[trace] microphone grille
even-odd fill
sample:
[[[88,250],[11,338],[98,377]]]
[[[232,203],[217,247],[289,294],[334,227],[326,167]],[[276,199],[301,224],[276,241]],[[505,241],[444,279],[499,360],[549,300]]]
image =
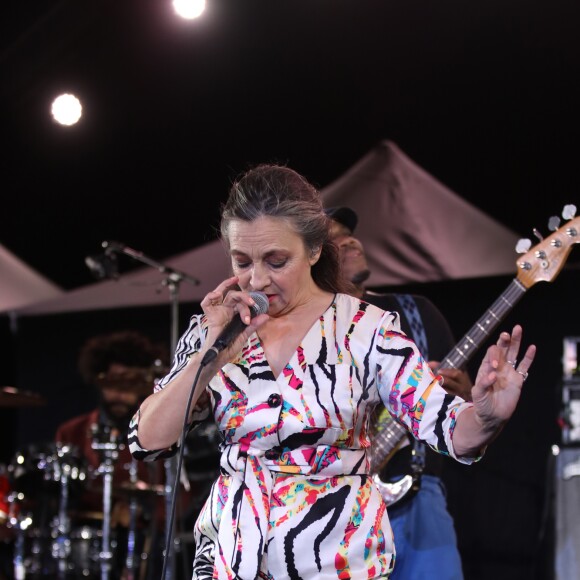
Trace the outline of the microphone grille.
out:
[[[262,314],[267,313],[269,308],[269,302],[267,297],[265,293],[258,291],[253,291],[255,292],[250,292],[250,296],[254,299],[255,304],[252,308],[252,315],[255,316]]]

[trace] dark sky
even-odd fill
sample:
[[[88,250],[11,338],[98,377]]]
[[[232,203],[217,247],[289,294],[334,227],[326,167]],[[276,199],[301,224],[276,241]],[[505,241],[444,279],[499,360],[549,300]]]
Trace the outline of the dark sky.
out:
[[[176,18],[169,0],[101,0],[94,2],[36,0],[4,3],[0,9],[0,97],[2,150],[0,243],[64,289],[93,282],[83,257],[99,252],[102,240],[118,240],[159,261],[212,239],[222,201],[234,176],[254,162],[275,161],[287,163],[322,187],[336,179],[380,140],[391,139],[418,164],[464,198],[526,237],[534,227],[547,234],[547,220],[567,203],[580,204],[577,170],[580,111],[580,4],[575,0],[492,0],[467,2],[460,0],[209,0],[205,15],[187,23]],[[77,127],[65,129],[54,124],[48,115],[50,101],[61,91],[75,92],[84,101],[85,115]]]

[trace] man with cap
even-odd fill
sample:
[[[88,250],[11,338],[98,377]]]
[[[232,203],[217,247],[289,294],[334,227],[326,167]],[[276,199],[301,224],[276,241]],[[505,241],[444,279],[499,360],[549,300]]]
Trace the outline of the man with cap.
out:
[[[371,470],[387,505],[395,540],[396,564],[391,578],[395,580],[461,580],[463,576],[453,521],[447,509],[444,484],[441,479],[443,457],[399,431],[383,407],[376,415],[372,429]],[[349,207],[333,207],[325,210],[331,219],[330,235],[339,249],[343,275],[352,282],[356,289],[357,296],[385,310],[398,311],[402,330],[414,339],[431,367],[435,369],[456,343],[451,330],[442,314],[428,298],[416,295],[372,292],[364,287],[370,274],[362,242],[353,236],[358,222],[358,215]],[[457,369],[440,369],[437,373],[444,377],[444,387],[451,393],[470,399],[471,381],[467,373]]]

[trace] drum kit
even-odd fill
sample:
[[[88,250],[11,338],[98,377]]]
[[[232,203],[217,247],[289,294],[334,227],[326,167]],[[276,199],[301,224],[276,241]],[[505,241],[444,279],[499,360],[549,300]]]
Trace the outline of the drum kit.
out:
[[[7,465],[0,464],[0,544],[10,545],[10,572],[15,580],[49,578],[69,579],[89,578],[134,580],[159,577],[152,570],[155,549],[159,551],[157,562],[163,558],[163,526],[143,525],[142,520],[152,521],[158,500],[163,500],[169,490],[163,485],[155,485],[138,478],[137,462],[133,459],[120,467],[119,456],[125,445],[117,430],[93,426],[91,446],[99,456],[99,466],[90,465],[75,446],[56,443],[33,444],[17,452]],[[218,430],[205,425],[194,438],[191,448],[206,455],[207,467],[205,475],[200,473],[198,457],[192,462],[185,456],[185,475],[199,493],[190,495],[189,513],[199,511],[218,468]],[[14,408],[46,405],[45,399],[39,395],[9,387],[0,388],[0,407]],[[87,493],[97,495],[100,505],[96,511],[78,510],[79,499]],[[121,519],[114,509],[118,498],[126,508]],[[113,476],[120,469],[127,471],[122,481]],[[186,465],[196,466],[189,472]],[[190,578],[190,570],[183,576]]]

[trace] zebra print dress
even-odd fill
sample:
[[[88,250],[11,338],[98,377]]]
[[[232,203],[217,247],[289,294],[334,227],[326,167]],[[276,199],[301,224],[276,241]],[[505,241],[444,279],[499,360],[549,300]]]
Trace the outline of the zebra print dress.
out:
[[[386,507],[369,474],[369,415],[380,402],[414,435],[441,453],[454,456],[452,437],[456,416],[471,404],[445,393],[411,340],[400,331],[398,314],[381,310],[361,300],[339,293],[330,307],[317,319],[280,375],[274,377],[257,334],[252,335],[236,360],[224,366],[209,384],[213,415],[224,440],[221,449],[221,474],[215,482],[195,525],[196,550],[193,568],[193,579],[316,579],[323,580],[388,578],[396,558]],[[201,348],[206,332],[204,315],[195,315],[178,343],[173,368],[156,388],[165,388],[186,363],[188,355]],[[138,444],[138,413],[133,420],[129,447],[136,458],[147,460],[162,458],[175,451],[175,446],[169,450],[145,450]],[[478,458],[462,459],[467,464]]]

